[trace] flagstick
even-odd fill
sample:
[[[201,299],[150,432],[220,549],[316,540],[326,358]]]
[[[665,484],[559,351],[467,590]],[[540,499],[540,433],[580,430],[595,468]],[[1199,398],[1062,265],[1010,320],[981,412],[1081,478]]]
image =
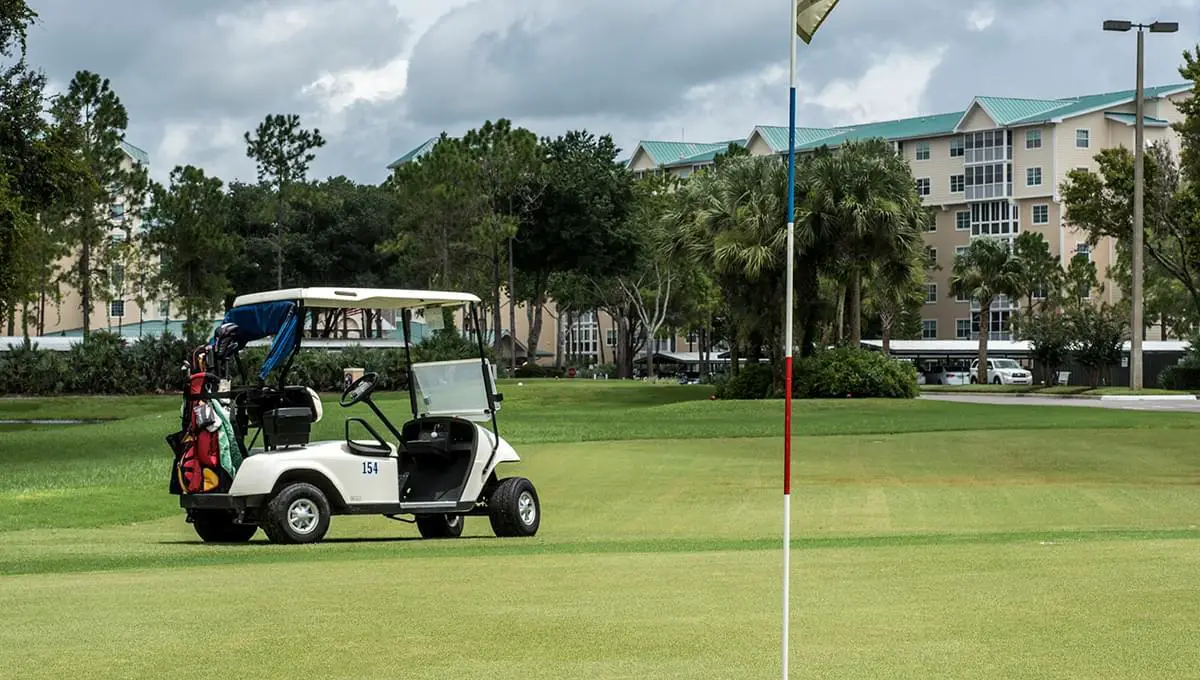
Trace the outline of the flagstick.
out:
[[[792,400],[793,291],[793,264],[795,201],[794,191],[795,175],[796,75],[796,37],[798,14],[798,0],[788,0],[791,7],[791,21],[789,25],[790,58],[789,63],[789,143],[787,190],[787,226],[785,316],[785,400],[784,482],[783,557],[783,580],[782,677],[786,680],[789,676],[789,631],[790,531],[791,432]]]

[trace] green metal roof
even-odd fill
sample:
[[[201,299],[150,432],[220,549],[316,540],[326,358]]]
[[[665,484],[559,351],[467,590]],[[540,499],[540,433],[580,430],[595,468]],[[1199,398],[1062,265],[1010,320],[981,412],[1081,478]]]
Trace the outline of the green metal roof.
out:
[[[717,155],[724,153],[728,150],[730,144],[735,144],[742,147],[745,147],[747,140],[741,139],[718,145],[713,145],[715,148],[705,150],[676,161],[664,164],[664,167],[699,164],[713,162]]]
[[[679,164],[690,157],[700,155],[709,152],[717,152],[726,150],[731,143],[744,143],[744,140],[731,140],[707,143],[698,143],[663,141],[641,141],[638,146],[649,155],[656,165],[663,166]]]
[[[975,103],[979,104],[997,125],[1003,126],[1008,125],[1015,121],[1043,114],[1068,105],[1068,101],[981,96],[975,98]]]
[[[1120,122],[1132,127],[1136,122],[1136,118],[1135,114],[1118,112],[1106,112],[1105,117],[1116,122]],[[1152,127],[1166,127],[1170,125],[1169,121],[1149,116],[1143,116],[1143,122],[1145,126]]]
[[[120,141],[120,147],[135,160],[144,165],[150,165],[150,158],[148,153],[142,149],[125,141]]]
[[[388,169],[394,169],[405,163],[419,158],[430,152],[439,140],[440,136],[435,136],[430,138],[420,145],[406,153],[387,166]]]
[[[787,152],[789,143],[787,126],[765,126],[759,125],[755,129],[758,133],[775,152]],[[814,142],[836,136],[844,132],[848,128],[824,128],[796,127],[796,142],[797,148]]]
[[[1023,125],[1061,120],[1065,118],[1131,102],[1136,97],[1136,90],[1131,89],[1119,91],[1065,98],[1061,99],[1062,106],[1046,111],[1032,114],[1003,124],[1010,125]],[[1179,83],[1168,85],[1144,88],[1144,97],[1149,100],[1191,89],[1191,83]]]

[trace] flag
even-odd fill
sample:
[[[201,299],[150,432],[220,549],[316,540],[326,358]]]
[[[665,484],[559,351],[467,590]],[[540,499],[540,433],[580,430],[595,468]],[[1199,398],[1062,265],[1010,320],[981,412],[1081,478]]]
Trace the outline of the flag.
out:
[[[811,43],[813,36],[839,1],[837,0],[795,0],[797,4],[797,18],[796,31],[798,36],[807,44]]]

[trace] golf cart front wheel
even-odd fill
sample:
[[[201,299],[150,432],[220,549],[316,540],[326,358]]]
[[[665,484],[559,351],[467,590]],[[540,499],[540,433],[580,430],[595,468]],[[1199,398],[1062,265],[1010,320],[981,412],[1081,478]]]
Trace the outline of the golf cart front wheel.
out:
[[[331,515],[329,502],[323,492],[315,486],[305,483],[294,483],[286,486],[277,493],[267,505],[264,520],[262,524],[264,531],[272,542],[293,544],[306,543],[313,543],[321,540],[329,528]]]
[[[219,510],[194,510],[191,517],[193,526],[198,536],[206,543],[241,543],[248,542],[257,531],[258,527],[252,524],[239,524],[235,522],[233,514],[227,511]]]
[[[416,523],[421,536],[425,538],[456,538],[462,535],[465,519],[462,515],[454,514],[434,514],[432,515],[419,515],[416,519]]]
[[[539,498],[531,482],[527,479],[519,477],[503,479],[494,488],[488,500],[489,519],[496,537],[526,537],[535,535],[540,525],[541,514]]]

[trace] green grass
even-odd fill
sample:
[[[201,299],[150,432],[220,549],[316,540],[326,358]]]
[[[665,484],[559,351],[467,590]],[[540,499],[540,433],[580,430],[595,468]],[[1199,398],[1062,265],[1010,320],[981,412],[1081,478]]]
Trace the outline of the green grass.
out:
[[[463,540],[422,541],[412,526],[377,517],[337,517],[325,544],[300,546],[200,544],[165,487],[170,455],[162,438],[177,424],[178,398],[115,400],[102,409],[83,400],[22,400],[23,417],[87,408],[122,416],[119,422],[0,434],[0,668],[18,669],[18,677],[162,677],[169,669],[196,678],[258,677],[431,678],[464,673],[498,678],[767,677],[778,676],[782,402],[710,402],[708,388],[617,381],[505,381],[501,430],[525,458],[513,471],[535,481],[543,503],[543,530],[532,540],[495,540],[484,518],[469,518]],[[1056,407],[844,400],[794,403],[792,671],[802,677],[989,678],[1192,677],[1200,656],[1190,642],[1200,598],[1191,575],[1200,557],[1200,471],[1195,414]],[[318,437],[338,437],[343,410],[329,394]],[[405,401],[391,394],[385,411],[402,414]],[[15,406],[0,399],[0,418]]]

